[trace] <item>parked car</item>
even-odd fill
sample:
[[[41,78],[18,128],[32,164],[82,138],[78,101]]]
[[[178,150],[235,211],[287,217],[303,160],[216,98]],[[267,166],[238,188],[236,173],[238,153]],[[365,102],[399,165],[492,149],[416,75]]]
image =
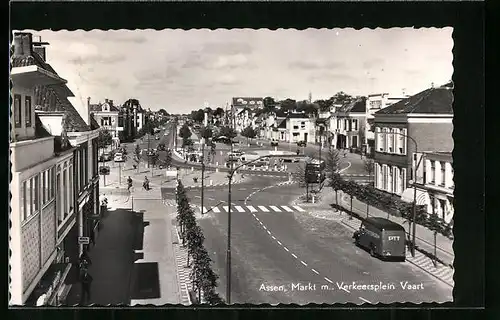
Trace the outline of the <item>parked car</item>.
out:
[[[272,139],[271,142],[271,146],[278,146],[278,140],[276,139]]]
[[[122,153],[118,152],[116,154],[115,152],[114,158],[114,162],[124,162],[125,160],[124,155]]]
[[[306,147],[307,144],[306,141],[305,141],[301,140],[303,141],[298,141],[297,144],[298,147]]]
[[[159,135],[156,135],[155,138],[155,140],[160,140],[160,139]]]
[[[397,223],[387,219],[379,217],[370,217],[362,222],[360,229],[354,232],[353,237],[355,244],[358,246],[368,250],[373,257],[377,256],[384,259],[396,259],[401,261],[405,261],[406,255],[406,233],[404,227]]]
[[[157,149],[159,151],[164,151],[166,148],[164,143],[159,143]]]
[[[104,153],[99,157],[99,161],[102,162],[106,162],[111,160],[111,154],[109,153]]]
[[[244,152],[238,149],[234,149],[236,150],[233,150],[232,154],[238,157],[244,154]]]

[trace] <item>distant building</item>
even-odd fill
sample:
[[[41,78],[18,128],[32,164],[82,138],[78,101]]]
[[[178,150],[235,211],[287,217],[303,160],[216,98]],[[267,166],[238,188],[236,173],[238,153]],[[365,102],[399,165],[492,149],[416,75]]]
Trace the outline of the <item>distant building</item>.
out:
[[[315,119],[307,116],[305,113],[288,113],[286,120],[286,127],[287,135],[286,140],[291,143],[296,143],[300,141],[306,141],[304,142],[314,143],[316,138],[315,136],[316,132],[315,123]]]
[[[100,127],[107,130],[111,135],[116,145],[119,145],[119,130],[118,123],[119,109],[114,105],[112,100],[105,99],[104,103],[90,104],[90,98],[88,98],[88,103],[91,114],[97,122]]]
[[[333,106],[333,112],[329,122],[329,130],[332,135],[331,143],[333,147],[337,149],[352,148],[361,148],[363,144],[366,124],[366,98],[361,97],[355,99],[352,101],[342,105],[337,105]]]
[[[137,99],[129,99],[124,103],[120,109],[118,117],[118,126],[117,130],[123,132],[122,136],[125,141],[130,141],[137,137],[139,132],[143,128],[146,119],[145,112]]]
[[[374,171],[376,188],[394,194],[401,195],[409,185],[409,181],[413,179],[412,165],[414,161],[416,149],[415,141],[418,145],[418,150],[449,152],[453,151],[453,140],[452,136],[453,128],[453,112],[452,105],[453,99],[452,82],[443,86],[428,89],[398,102],[375,113],[374,117],[375,139],[375,166]]]
[[[234,122],[232,123],[233,127],[237,127],[236,123],[238,116],[244,109],[255,110],[264,106],[262,97],[233,97],[231,107],[230,114],[230,118]]]

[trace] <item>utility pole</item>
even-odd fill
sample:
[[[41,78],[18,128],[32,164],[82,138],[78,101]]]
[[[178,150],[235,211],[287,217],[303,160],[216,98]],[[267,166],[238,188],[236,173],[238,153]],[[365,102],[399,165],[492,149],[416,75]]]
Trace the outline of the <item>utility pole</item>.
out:
[[[227,304],[230,304],[231,298],[231,206],[232,204],[231,200],[232,186],[232,177],[234,173],[234,161],[231,159],[227,159],[230,160],[231,165],[229,177],[228,190],[228,216],[227,239],[227,256],[226,260],[227,264],[226,269],[227,273],[226,278],[226,298]],[[231,136],[231,143],[230,150],[231,158],[233,153],[233,139]],[[231,129],[235,130],[234,129],[233,121],[231,121]]]

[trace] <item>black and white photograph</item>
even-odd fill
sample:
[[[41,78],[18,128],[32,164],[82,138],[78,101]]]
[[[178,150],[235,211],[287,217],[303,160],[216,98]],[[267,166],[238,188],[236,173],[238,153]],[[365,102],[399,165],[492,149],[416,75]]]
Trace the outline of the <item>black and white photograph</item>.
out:
[[[266,29],[62,30],[14,30],[11,36],[10,181],[9,276],[9,306],[100,306],[266,304],[341,304],[441,303],[453,301],[454,276],[453,223],[454,210],[453,121],[453,28],[407,28]]]

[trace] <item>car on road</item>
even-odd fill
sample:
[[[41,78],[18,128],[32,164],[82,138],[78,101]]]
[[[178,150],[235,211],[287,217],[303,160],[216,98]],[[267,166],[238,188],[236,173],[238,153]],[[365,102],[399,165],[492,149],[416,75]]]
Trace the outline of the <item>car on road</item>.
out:
[[[297,144],[298,147],[305,147],[307,146],[307,142],[302,140],[303,141],[298,141]]]
[[[164,151],[166,148],[164,143],[159,143],[157,149],[159,151]]]
[[[110,153],[104,153],[99,157],[99,161],[101,162],[105,162],[110,161],[112,157]]]
[[[232,153],[228,153],[228,155],[231,154],[235,156],[239,157],[244,154],[244,152],[238,149],[234,149]]]
[[[160,139],[159,135],[156,135],[155,138],[155,140],[160,140]]]
[[[114,162],[124,162],[125,160],[124,155],[122,153],[118,152],[116,154],[115,152],[114,158]]]
[[[379,257],[386,260],[393,259],[401,261],[405,261],[406,257],[406,233],[404,227],[393,221],[379,217],[369,217],[361,223],[360,229],[354,232],[353,238],[356,245],[365,249],[374,257]]]
[[[271,142],[271,146],[278,146],[278,140],[276,139],[272,139]]]

